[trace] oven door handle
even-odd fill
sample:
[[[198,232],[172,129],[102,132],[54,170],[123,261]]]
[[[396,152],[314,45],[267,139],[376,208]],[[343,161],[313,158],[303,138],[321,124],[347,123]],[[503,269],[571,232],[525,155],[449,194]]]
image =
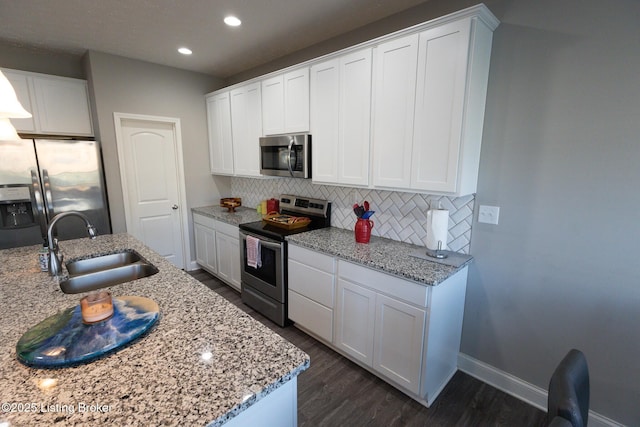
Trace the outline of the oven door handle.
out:
[[[280,250],[281,248],[281,244],[277,243],[273,243],[265,241],[262,239],[260,239],[260,244],[265,247],[271,249],[276,250]]]
[[[251,234],[252,237],[258,238],[260,240],[260,244],[265,247],[271,249],[276,250],[280,250],[281,248],[281,243],[273,243],[265,240],[262,237]],[[243,237],[250,235],[245,233],[241,233]]]

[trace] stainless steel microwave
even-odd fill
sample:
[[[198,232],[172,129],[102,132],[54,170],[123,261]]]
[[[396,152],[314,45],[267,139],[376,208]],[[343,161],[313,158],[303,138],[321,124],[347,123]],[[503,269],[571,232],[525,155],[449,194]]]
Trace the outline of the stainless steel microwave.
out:
[[[311,178],[311,135],[307,134],[293,134],[291,135],[285,135],[262,137],[259,139],[260,149],[260,174],[267,175],[301,178]]]

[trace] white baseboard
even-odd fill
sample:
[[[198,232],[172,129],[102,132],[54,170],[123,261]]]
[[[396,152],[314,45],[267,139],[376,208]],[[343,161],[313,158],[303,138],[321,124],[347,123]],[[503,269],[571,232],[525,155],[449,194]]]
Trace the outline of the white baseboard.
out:
[[[534,385],[465,354],[459,352],[458,361],[458,369],[504,392],[546,412],[547,406],[547,396],[548,394],[546,390]],[[623,427],[623,425],[590,410],[588,423],[589,427]]]
[[[195,261],[191,261],[191,262],[187,264],[186,272],[187,271],[192,271],[196,270],[201,269],[201,266]]]

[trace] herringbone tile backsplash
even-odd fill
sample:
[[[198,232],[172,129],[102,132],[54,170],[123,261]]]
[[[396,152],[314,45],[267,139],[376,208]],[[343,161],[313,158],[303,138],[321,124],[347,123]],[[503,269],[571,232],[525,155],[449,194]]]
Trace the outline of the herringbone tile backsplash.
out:
[[[426,246],[426,211],[431,208],[449,209],[448,250],[469,254],[472,220],[475,198],[471,195],[457,198],[444,196],[343,187],[313,184],[310,180],[288,178],[262,179],[241,178],[233,177],[231,181],[231,189],[233,197],[241,197],[243,207],[255,207],[262,199],[277,198],[282,194],[289,194],[329,200],[332,204],[331,226],[353,230],[356,222],[353,205],[356,201],[361,205],[365,199],[370,202],[370,209],[376,211],[371,219],[376,223],[371,234],[421,246]]]

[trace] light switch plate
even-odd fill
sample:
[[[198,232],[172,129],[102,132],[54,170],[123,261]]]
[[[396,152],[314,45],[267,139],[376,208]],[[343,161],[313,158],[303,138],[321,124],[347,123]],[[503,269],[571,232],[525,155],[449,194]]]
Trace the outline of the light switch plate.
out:
[[[496,206],[481,205],[479,206],[478,221],[480,223],[484,223],[497,225],[499,221],[499,214],[500,208]]]

